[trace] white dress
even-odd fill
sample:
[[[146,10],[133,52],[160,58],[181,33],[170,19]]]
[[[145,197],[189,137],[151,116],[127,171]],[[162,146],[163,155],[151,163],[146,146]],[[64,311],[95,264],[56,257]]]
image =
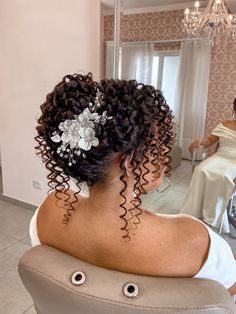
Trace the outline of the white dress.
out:
[[[230,129],[226,127],[221,123],[213,130],[212,135],[219,136],[219,147],[216,153],[202,162],[195,168],[187,194],[182,208],[180,212],[191,215],[197,218],[202,218],[204,222],[215,227],[219,228],[222,220],[222,216],[225,212],[229,200],[235,190],[235,184],[233,180],[236,178],[236,131]],[[230,232],[227,216],[225,213],[223,223],[223,227],[222,231],[226,233]]]

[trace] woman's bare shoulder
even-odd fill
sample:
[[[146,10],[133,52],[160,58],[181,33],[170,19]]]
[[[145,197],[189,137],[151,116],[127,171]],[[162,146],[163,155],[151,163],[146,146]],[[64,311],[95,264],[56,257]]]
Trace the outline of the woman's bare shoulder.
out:
[[[53,191],[49,193],[46,197],[41,204],[39,209],[43,208],[49,205],[56,200],[56,191]]]
[[[63,207],[64,204],[68,202],[68,199],[70,202],[74,202],[76,200],[75,195],[75,193],[71,190],[64,191],[58,192],[54,190],[50,193],[47,196],[42,203],[40,207],[40,211],[43,208],[50,208],[52,209],[56,207],[60,208]]]
[[[194,275],[199,271],[205,262],[207,258],[209,250],[210,244],[210,239],[208,231],[204,224],[198,220],[188,216],[183,215],[179,215],[175,217],[175,221],[173,233],[175,238],[179,239],[178,247],[180,252],[184,255],[189,266],[192,270]]]
[[[183,214],[171,215],[158,215],[160,214],[155,215],[147,210],[145,210],[146,214],[150,213],[149,214],[149,215],[152,220],[156,218],[159,220],[159,224],[161,224],[166,231],[174,236],[178,236],[179,239],[187,241],[190,240],[206,242],[208,241],[209,237],[208,231],[206,226],[199,220],[191,216]]]
[[[225,120],[222,122],[223,126],[224,126],[229,129],[234,130],[232,131],[236,131],[236,120]]]
[[[176,227],[181,229],[184,232],[182,233],[186,233],[190,236],[201,239],[205,240],[209,237],[207,228],[200,220],[195,218],[188,215],[182,214],[180,214],[175,216],[175,221]]]
[[[158,261],[158,275],[176,277],[192,277],[197,274],[206,260],[208,255],[210,241],[207,228],[198,220],[186,215],[157,215],[153,218],[150,214],[149,218],[150,220],[149,227],[144,230],[147,234],[146,236],[152,239],[150,246],[155,248],[153,255],[153,260]],[[143,238],[146,239],[144,234]],[[145,241],[146,244],[149,241]]]
[[[229,119],[227,120],[222,121],[222,123],[224,126],[228,126],[234,124],[232,125],[236,125],[236,120]]]
[[[67,206],[68,206],[69,202],[75,201],[74,200],[74,195],[73,191],[69,190],[66,193],[62,192],[58,192],[54,191],[47,195],[45,199],[42,203],[39,209],[37,221],[38,230],[41,240],[45,237],[42,235],[48,234],[48,230],[55,229],[55,231],[60,224],[61,227],[61,222],[63,221]]]
[[[186,233],[188,235],[192,235],[196,236],[196,233],[199,237],[203,237],[204,241],[208,235],[208,231],[206,227],[200,220],[188,215],[184,214],[179,214],[175,215],[156,215],[163,219],[168,223],[173,226],[174,226],[172,230],[175,232],[178,232],[181,236],[185,237]]]

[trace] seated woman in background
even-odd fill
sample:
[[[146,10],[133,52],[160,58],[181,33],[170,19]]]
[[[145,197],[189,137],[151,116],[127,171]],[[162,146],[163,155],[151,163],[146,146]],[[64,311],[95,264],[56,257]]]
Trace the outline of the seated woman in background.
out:
[[[160,91],[134,81],[102,80],[100,84],[93,81],[91,73],[87,75],[67,75],[63,79],[46,98],[45,103],[41,105],[42,114],[38,121],[37,132],[38,151],[49,172],[48,176],[51,192],[33,216],[30,226],[32,245],[46,244],[84,261],[106,268],[135,274],[155,276],[208,278],[221,282],[232,294],[236,294],[236,262],[229,246],[223,239],[198,220],[186,215],[157,215],[141,207],[141,194],[156,189],[160,186],[164,174],[168,175],[170,170],[169,145],[173,137],[172,128],[172,114]],[[81,190],[81,182],[89,187],[89,194],[85,198]],[[77,191],[71,190],[69,181],[72,177],[77,186]]]
[[[190,153],[192,154],[194,150],[199,148],[200,146],[209,147],[219,141],[219,146],[216,152],[210,157],[200,163],[196,168],[193,174],[189,188],[181,212],[201,219],[208,224],[215,227],[220,228],[223,213],[224,213],[230,198],[235,190],[236,168],[236,119],[224,121],[217,126],[210,135],[207,136],[203,139],[197,139],[189,146]],[[223,227],[222,231],[227,233],[230,232],[227,216],[225,214],[223,222]],[[233,111],[236,118],[236,97],[233,104]]]

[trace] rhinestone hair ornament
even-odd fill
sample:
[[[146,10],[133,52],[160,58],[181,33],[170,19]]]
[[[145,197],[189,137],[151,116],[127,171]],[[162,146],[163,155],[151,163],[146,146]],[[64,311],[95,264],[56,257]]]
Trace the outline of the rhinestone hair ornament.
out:
[[[97,89],[95,100],[94,104],[90,102],[88,107],[84,109],[80,115],[75,115],[73,119],[68,119],[64,121],[59,124],[59,131],[54,131],[52,135],[51,140],[56,143],[62,142],[60,146],[57,149],[57,154],[63,158],[68,159],[68,164],[70,167],[74,164],[76,164],[75,156],[81,156],[86,159],[86,155],[85,151],[89,151],[93,147],[99,146],[99,141],[96,136],[94,128],[96,124],[100,124],[105,125],[106,121],[114,118],[111,116],[107,116],[107,111],[104,111],[101,115],[96,112],[97,108],[101,107],[102,97],[103,99],[102,92]]]

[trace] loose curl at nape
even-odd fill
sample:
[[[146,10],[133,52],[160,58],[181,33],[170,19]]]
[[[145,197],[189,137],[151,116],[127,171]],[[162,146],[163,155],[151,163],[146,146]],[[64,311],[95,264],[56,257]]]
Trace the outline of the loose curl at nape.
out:
[[[67,75],[57,84],[52,92],[47,95],[46,101],[40,106],[42,113],[38,120],[36,140],[38,144],[36,148],[37,154],[41,155],[42,159],[49,173],[47,177],[50,190],[55,190],[55,195],[59,204],[62,199],[61,192],[66,196],[63,205],[65,211],[63,223],[67,223],[75,209],[74,205],[78,200],[78,195],[81,190],[79,184],[85,181],[89,187],[99,183],[106,184],[108,170],[112,164],[114,155],[119,152],[122,157],[120,164],[121,175],[120,179],[124,188],[119,192],[122,200],[120,206],[124,212],[120,217],[122,223],[121,230],[123,234],[122,239],[130,240],[130,230],[136,230],[142,213],[141,204],[141,194],[147,194],[145,187],[149,183],[146,177],[149,172],[147,164],[151,163],[155,169],[153,173],[154,180],[160,177],[160,162],[166,165],[165,175],[169,177],[171,159],[168,155],[173,137],[173,131],[172,114],[161,92],[150,85],[139,84],[134,80],[127,81],[123,80],[102,80],[100,84],[94,81],[91,72],[86,75],[77,74]],[[58,143],[53,142],[51,138],[58,129],[59,124],[67,119],[73,119],[92,103],[94,103],[98,89],[102,93],[103,97],[99,107],[96,111],[99,115],[106,111],[108,116],[113,116],[112,120],[106,121],[105,125],[96,124],[94,129],[96,136],[99,140],[99,145],[86,152],[86,159],[81,156],[75,156],[75,164],[69,166],[68,161],[57,153]],[[134,186],[134,195],[131,208],[127,208],[127,200],[125,194],[127,188],[125,159],[132,154],[132,159]],[[75,192],[73,202],[71,199],[69,179],[74,177],[79,191]]]

